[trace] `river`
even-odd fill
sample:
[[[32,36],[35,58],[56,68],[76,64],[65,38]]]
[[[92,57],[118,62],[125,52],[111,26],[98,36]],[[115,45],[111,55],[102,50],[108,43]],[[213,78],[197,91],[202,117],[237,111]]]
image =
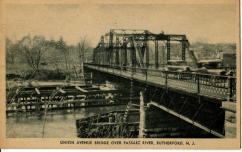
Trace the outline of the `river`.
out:
[[[96,107],[75,109],[48,111],[46,116],[46,120],[44,132],[44,138],[77,138],[76,129],[76,119],[78,119],[90,116],[97,114],[104,113],[116,110],[122,110],[126,108],[126,106],[108,106],[106,107]],[[42,138],[43,132],[44,116],[44,112],[39,113],[33,112],[31,113],[22,113],[18,114],[14,113],[8,114],[6,121],[6,137],[9,138]]]

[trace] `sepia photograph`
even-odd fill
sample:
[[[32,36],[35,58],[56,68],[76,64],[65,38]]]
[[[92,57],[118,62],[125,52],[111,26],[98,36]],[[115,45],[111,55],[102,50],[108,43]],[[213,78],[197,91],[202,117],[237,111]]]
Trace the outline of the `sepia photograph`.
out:
[[[201,147],[206,148],[205,143],[216,143],[207,147],[220,147],[240,148],[240,37],[239,0],[198,1],[188,0],[167,2],[162,0],[151,2],[126,1],[122,2],[114,1],[101,2],[75,1],[71,2],[45,1],[33,1],[25,0],[17,1],[5,0],[0,2],[2,14],[0,18],[3,29],[3,40],[1,70],[1,121],[4,122],[0,132],[1,136],[0,148],[23,147],[20,142],[29,143],[25,148],[35,145],[50,144],[49,140],[56,140],[55,145],[75,145],[80,147],[84,145],[106,146],[111,145],[123,148],[127,145],[139,148],[149,148],[153,146],[162,149],[162,145],[171,146],[194,146],[189,148],[198,149],[201,141]],[[17,140],[18,146],[9,142]],[[31,145],[32,140],[37,143]]]

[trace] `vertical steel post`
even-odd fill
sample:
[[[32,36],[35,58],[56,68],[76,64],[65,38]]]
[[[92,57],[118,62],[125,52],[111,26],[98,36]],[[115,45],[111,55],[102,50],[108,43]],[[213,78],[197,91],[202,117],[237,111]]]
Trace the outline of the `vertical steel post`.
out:
[[[104,56],[105,45],[104,40],[104,36],[101,36],[101,49],[100,47],[99,52],[97,56],[99,64],[102,64],[103,66],[104,62],[103,62],[105,55]]]
[[[186,59],[185,52],[186,54],[185,50],[186,52],[186,46],[185,42],[186,42],[183,37],[182,42],[182,60],[185,61]]]
[[[116,54],[115,59],[116,57],[115,61],[116,59],[116,65],[114,66],[119,66],[120,62],[119,61],[119,37],[116,37],[116,53],[115,51]]]
[[[130,51],[131,64],[133,71],[135,71],[136,63],[136,52],[134,46],[134,40],[135,39],[131,38],[131,50],[130,48],[131,53]]]
[[[108,45],[107,47],[103,47],[102,52],[103,57],[101,58],[103,65],[105,65],[109,62],[108,59],[108,52],[107,54]]]
[[[149,50],[148,37],[148,31],[145,31],[146,35],[145,34],[145,38],[144,42],[145,40],[144,44],[146,49],[145,48],[146,54],[146,67],[148,70],[149,66]]]
[[[159,67],[158,54],[158,42],[159,41],[155,40],[155,68],[158,69]]]
[[[123,52],[124,50],[123,54],[124,52],[123,57],[123,61],[124,61],[123,65],[125,68],[126,70],[127,62],[127,43],[125,39],[122,41],[124,41],[123,44],[123,50],[124,48]]]
[[[168,36],[167,45],[167,63],[170,59],[170,38]]]
[[[112,64],[112,60],[113,46],[113,32],[114,31],[110,30],[109,39],[109,43],[108,56],[109,65],[111,66]]]

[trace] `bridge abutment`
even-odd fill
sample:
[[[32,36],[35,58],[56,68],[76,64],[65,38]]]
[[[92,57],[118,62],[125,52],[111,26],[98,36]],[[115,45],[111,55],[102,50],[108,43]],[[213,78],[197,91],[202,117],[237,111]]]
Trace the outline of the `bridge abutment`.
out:
[[[225,118],[224,123],[225,137],[228,138],[235,138],[236,136],[236,102],[225,101],[222,103],[222,107],[225,111]]]

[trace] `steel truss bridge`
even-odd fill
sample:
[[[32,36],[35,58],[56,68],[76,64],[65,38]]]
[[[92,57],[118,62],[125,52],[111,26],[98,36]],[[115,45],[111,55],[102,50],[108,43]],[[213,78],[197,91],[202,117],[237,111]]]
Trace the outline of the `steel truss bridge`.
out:
[[[168,71],[163,68],[168,62],[172,60],[172,55],[174,55],[173,49],[179,49],[179,53],[180,61],[186,61],[186,52],[189,51],[189,42],[185,35],[167,34],[162,33],[154,34],[146,30],[134,30],[112,29],[110,32],[102,36],[100,41],[94,50],[93,55],[93,62],[84,64],[85,68],[106,73],[116,77],[120,77],[134,80],[147,85],[160,88],[167,91],[173,91],[185,95],[198,97],[199,104],[206,99],[217,103],[221,106],[222,101],[236,102],[236,78],[232,76],[225,76],[210,74],[205,74],[190,72]],[[215,132],[214,135],[221,137],[224,135],[224,131],[217,132],[205,125],[198,123],[198,127],[211,132]],[[194,115],[198,115],[202,107],[198,106],[198,108],[191,117],[188,116],[183,119],[194,124],[198,122],[193,119]],[[168,106],[157,104],[152,101],[150,104],[158,107],[164,110]],[[176,116],[181,118],[179,110],[174,112]],[[174,48],[173,45],[180,46]]]

